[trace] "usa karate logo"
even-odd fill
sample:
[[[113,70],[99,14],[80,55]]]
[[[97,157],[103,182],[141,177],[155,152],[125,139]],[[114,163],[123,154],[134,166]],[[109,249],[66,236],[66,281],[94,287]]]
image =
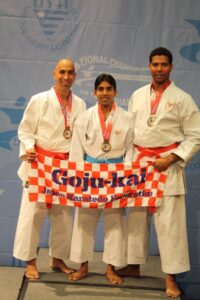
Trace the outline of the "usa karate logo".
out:
[[[34,47],[39,49],[46,50],[54,51],[59,50],[66,46],[72,39],[79,26],[78,16],[77,12],[73,9],[72,4],[70,0],[30,0],[25,2],[20,21],[20,30],[25,39]]]
[[[180,51],[181,56],[188,60],[193,62],[196,63],[200,64],[200,43],[194,43],[187,45],[181,48]],[[200,20],[196,20],[186,19],[187,22],[192,25],[196,29],[199,36],[200,36]]]
[[[6,127],[6,130],[0,130],[0,148],[1,148],[12,151],[13,149],[18,147],[19,143],[19,141],[17,135],[17,127],[21,120],[23,115],[24,109],[24,107],[26,103],[26,99],[22,96],[21,96],[15,101],[14,105],[4,107],[0,107],[0,115],[2,124],[2,128]]]

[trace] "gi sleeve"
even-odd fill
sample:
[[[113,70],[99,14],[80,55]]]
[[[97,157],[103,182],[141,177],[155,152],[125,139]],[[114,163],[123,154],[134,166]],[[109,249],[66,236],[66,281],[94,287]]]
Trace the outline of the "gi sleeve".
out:
[[[24,158],[23,157],[28,149],[34,148],[35,142],[35,134],[37,127],[39,116],[40,109],[38,104],[39,100],[34,96],[33,96],[27,106],[24,112],[23,117],[19,125],[18,130],[18,137],[20,141],[20,158]]]
[[[198,109],[198,108],[193,100],[190,95],[186,95],[188,96],[186,97],[181,101],[179,109],[180,117],[181,128],[185,137],[185,140],[181,142],[179,146],[171,152],[179,156],[182,160],[181,160],[177,162],[180,166],[184,167],[188,161],[190,161],[195,154],[200,150],[200,113]]]

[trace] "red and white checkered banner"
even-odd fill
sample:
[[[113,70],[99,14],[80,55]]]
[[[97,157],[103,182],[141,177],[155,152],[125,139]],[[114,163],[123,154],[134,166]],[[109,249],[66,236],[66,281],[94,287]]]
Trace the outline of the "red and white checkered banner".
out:
[[[29,201],[45,202],[50,206],[53,204],[67,205],[72,206],[90,208],[114,208],[134,206],[148,206],[153,207],[160,206],[163,194],[164,185],[166,180],[166,173],[161,173],[154,169],[152,162],[115,163],[109,164],[83,163],[77,163],[45,156],[38,154],[37,161],[32,163],[29,175]]]

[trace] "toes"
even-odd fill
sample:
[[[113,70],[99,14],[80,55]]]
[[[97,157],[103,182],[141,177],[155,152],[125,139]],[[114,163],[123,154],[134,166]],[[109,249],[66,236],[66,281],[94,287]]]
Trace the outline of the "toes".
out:
[[[36,272],[32,273],[34,272],[25,272],[25,277],[28,279],[39,279],[39,274]]]
[[[70,268],[71,269],[66,269],[65,272],[67,274],[71,274],[75,272],[75,270]]]
[[[68,267],[64,262],[58,262],[60,263],[56,264],[50,266],[53,271],[57,271],[62,272],[66,274],[70,274],[74,272],[74,271],[73,269]]]
[[[107,273],[105,274],[108,280],[109,281],[113,284],[122,284],[123,281],[121,277],[120,277],[115,274],[111,274]]]
[[[70,274],[68,278],[70,279],[68,280],[76,281],[80,280],[86,277],[88,273],[87,272],[83,272],[77,271],[79,272],[75,272],[71,274]]]
[[[69,274],[69,278],[68,276],[69,280],[76,281],[80,279],[81,279],[81,277],[80,273],[75,273],[77,272],[73,273],[70,275]]]

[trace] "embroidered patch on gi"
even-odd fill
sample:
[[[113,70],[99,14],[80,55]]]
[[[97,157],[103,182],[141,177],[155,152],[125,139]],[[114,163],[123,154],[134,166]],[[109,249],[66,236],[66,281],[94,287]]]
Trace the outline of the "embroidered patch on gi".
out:
[[[174,107],[174,104],[172,103],[167,103],[167,109],[168,111],[172,111]]]
[[[113,132],[117,135],[122,134],[122,130],[118,129]]]

